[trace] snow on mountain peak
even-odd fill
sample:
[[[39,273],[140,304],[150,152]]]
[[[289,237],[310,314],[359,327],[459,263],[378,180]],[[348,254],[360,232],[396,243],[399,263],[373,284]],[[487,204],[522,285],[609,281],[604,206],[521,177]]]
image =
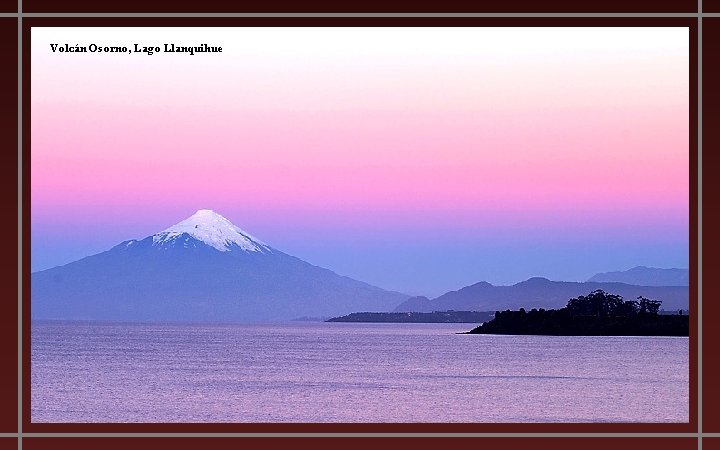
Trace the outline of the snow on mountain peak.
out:
[[[220,251],[231,251],[234,244],[244,251],[265,253],[271,251],[269,246],[231,223],[228,219],[212,210],[202,209],[186,219],[158,233],[153,236],[153,244],[162,244],[173,240],[185,233]]]

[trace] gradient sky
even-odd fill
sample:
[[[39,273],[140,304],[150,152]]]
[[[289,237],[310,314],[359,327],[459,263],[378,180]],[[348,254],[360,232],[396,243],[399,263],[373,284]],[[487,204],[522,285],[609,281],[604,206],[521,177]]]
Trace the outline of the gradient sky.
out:
[[[186,218],[198,209],[213,209],[275,248],[343,274],[386,288],[433,296],[483,280],[508,285],[536,275],[558,280],[585,280],[598,271],[623,270],[635,266],[688,267],[689,195],[689,31],[684,28],[32,28],[31,213],[33,272],[106,250],[120,241],[150,235]],[[89,45],[220,45],[222,54],[142,54],[52,53],[49,43]]]

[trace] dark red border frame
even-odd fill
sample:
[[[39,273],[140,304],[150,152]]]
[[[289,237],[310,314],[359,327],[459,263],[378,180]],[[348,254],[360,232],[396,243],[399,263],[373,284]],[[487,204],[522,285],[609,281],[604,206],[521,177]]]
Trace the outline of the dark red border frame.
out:
[[[720,13],[720,0],[703,0],[703,13]]]
[[[443,438],[413,438],[369,437],[352,439],[346,438],[328,437],[330,438],[213,438],[211,448],[218,450],[272,448],[286,449],[300,446],[317,450],[360,450],[389,448],[396,450],[401,446],[412,449],[435,448],[450,444],[459,449],[481,448],[490,449],[536,450],[540,448],[559,450],[605,450],[609,448],[616,450],[635,450],[642,448],[665,450],[694,450],[698,447],[695,438],[605,438],[601,439],[583,438]],[[131,448],[136,450],[162,448],[201,448],[209,443],[201,438],[162,438],[162,444],[159,438],[125,438],[112,440],[107,438],[63,438],[62,445],[75,450],[123,450]],[[55,450],[60,439],[44,438],[30,438],[24,440],[24,450]]]
[[[720,167],[720,84],[716,81],[720,79],[720,18],[704,18],[703,23],[703,149],[703,273],[703,278],[711,281],[703,284],[703,347],[704,351],[703,366],[703,432],[720,432],[720,382],[720,362],[716,355],[716,345],[720,340],[720,333],[714,325],[720,311],[720,288],[712,277],[708,277],[720,251],[720,239],[712,233],[720,228],[720,219],[712,214],[714,207],[720,199],[720,189],[714,179],[712,169]]]
[[[17,439],[15,438],[0,438],[0,450],[7,450],[16,449],[17,447]]]
[[[0,104],[0,135],[8,146],[3,148],[3,162],[0,166],[4,172],[0,178],[5,185],[0,191],[0,204],[5,205],[7,218],[0,222],[8,247],[15,241],[8,236],[16,236],[18,231],[16,218],[12,211],[17,209],[17,191],[18,175],[17,171],[18,121],[18,87],[17,66],[18,27],[16,18],[0,18],[0,55],[9,61],[0,72]],[[5,295],[2,299],[3,304],[0,316],[0,354],[3,360],[3,368],[0,372],[0,395],[2,406],[0,410],[0,433],[16,433],[18,428],[17,393],[18,387],[17,367],[18,321],[18,303],[17,258],[10,259],[10,248],[4,252],[2,268],[0,272],[0,284],[3,288]]]
[[[5,13],[13,13],[17,12],[17,1],[9,0],[0,0],[0,12]]]
[[[555,13],[559,12],[574,13],[584,13],[619,12],[630,13],[651,11],[661,13],[697,13],[697,0],[607,0],[600,2],[569,0],[547,0],[483,1],[469,2],[465,0],[447,0],[443,2],[422,1],[410,3],[399,1],[367,0],[363,2],[341,2],[330,0],[313,0],[301,2],[289,0],[279,0],[263,3],[231,2],[220,0],[205,0],[201,2],[157,0],[127,0],[120,2],[101,2],[93,0],[24,0],[23,5],[24,12],[166,12],[170,10],[180,13],[207,12],[283,13],[294,12],[317,13],[336,13],[383,12],[387,13],[408,12],[409,6],[417,13],[468,13],[473,12],[496,13],[523,13],[534,12]]]
[[[366,424],[39,424],[30,422],[30,362],[29,358],[30,338],[30,318],[29,277],[25,277],[23,287],[23,349],[23,432],[49,432],[54,433],[105,432],[116,433],[173,432],[294,433],[298,432],[353,433],[491,433],[583,432],[596,433],[663,433],[676,432],[693,433],[698,431],[697,361],[697,284],[692,282],[690,293],[691,326],[690,347],[690,422],[682,424]],[[697,76],[697,20],[692,18],[448,18],[39,18],[25,18],[23,22],[23,85],[30,87],[30,27],[35,26],[288,26],[533,26],[663,26],[688,27],[690,34],[690,146],[691,152],[690,167],[697,167],[697,136],[695,132],[697,123]],[[697,279],[697,172],[691,171],[690,269],[691,279]],[[30,124],[30,89],[23,89],[23,123]],[[30,144],[29,125],[23,128],[23,153],[25,162],[29,160]],[[23,202],[29,202],[29,165],[23,167]],[[24,273],[30,273],[30,240],[23,240]],[[30,223],[30,208],[24,208],[24,223],[27,228]]]

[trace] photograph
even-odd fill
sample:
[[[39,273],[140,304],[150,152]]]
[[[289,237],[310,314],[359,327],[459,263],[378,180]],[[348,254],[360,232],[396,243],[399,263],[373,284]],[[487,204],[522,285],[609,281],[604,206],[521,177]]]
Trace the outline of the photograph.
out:
[[[692,389],[695,268],[696,149],[689,137],[694,133],[691,29],[679,26],[33,26],[29,33],[29,153],[29,302],[23,312],[29,319],[29,422],[33,424],[686,424],[696,415]]]

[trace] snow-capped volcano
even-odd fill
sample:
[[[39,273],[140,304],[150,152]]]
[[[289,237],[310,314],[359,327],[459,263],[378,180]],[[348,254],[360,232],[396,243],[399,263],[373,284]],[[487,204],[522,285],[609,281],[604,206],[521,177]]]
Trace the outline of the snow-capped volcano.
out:
[[[336,316],[358,311],[389,311],[407,298],[404,294],[388,291],[335,273],[327,269],[316,266],[269,246],[236,226],[223,216],[211,210],[200,210],[188,218],[162,231],[138,240],[125,241],[104,252],[61,266],[32,274],[31,297],[32,319],[70,319],[146,321],[254,321],[285,320],[305,316]]]
[[[154,246],[175,241],[184,234],[188,235],[220,251],[228,251],[237,248],[250,252],[273,252],[269,246],[236,226],[223,216],[211,210],[204,209],[198,211],[188,218],[152,236]]]

